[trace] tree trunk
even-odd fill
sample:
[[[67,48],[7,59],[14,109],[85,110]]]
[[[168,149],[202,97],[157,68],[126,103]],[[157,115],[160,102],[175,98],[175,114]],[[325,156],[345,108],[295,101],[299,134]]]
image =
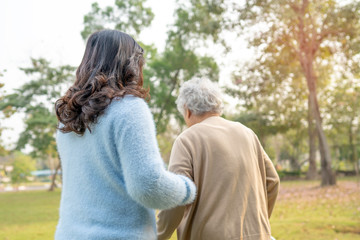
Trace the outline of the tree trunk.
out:
[[[359,169],[358,156],[356,147],[354,144],[354,152],[355,150],[354,157],[355,161],[354,164],[356,175],[359,176]]]
[[[312,117],[312,107],[310,103],[310,99],[309,97],[308,106],[308,124],[309,144],[309,168],[305,179],[312,180],[316,179],[317,175],[316,156],[316,129],[314,125],[314,120]]]
[[[303,59],[303,65],[305,66],[304,71],[305,69],[305,75],[307,82],[309,92],[309,96],[311,108],[311,117],[315,119],[316,130],[319,140],[319,147],[321,155],[321,165],[322,177],[321,186],[334,185],[336,184],[336,177],[331,168],[331,156],[330,151],[325,134],[323,130],[319,107],[317,99],[316,90],[316,78],[315,73],[313,69],[312,58]]]
[[[319,147],[321,155],[321,162],[322,180],[321,185],[323,186],[336,184],[336,179],[335,175],[332,171],[331,166],[331,159],[330,150],[326,138],[325,134],[322,127],[322,122],[321,118],[317,99],[316,88],[316,82],[317,80],[315,72],[313,68],[313,63],[315,55],[319,48],[321,42],[318,34],[312,29],[306,28],[305,25],[306,10],[308,6],[309,2],[308,0],[303,0],[300,7],[293,7],[294,11],[298,14],[298,30],[297,35],[299,44],[299,48],[297,51],[299,60],[306,79],[307,85],[309,92],[309,100],[312,107],[310,112],[311,117],[316,120],[315,121],[316,130],[319,141]]]
[[[56,183],[56,179],[58,172],[61,168],[61,161],[59,161],[59,162],[52,177],[51,185],[48,191],[55,191],[53,190],[57,187]]]
[[[321,186],[334,185],[336,184],[336,178],[331,168],[331,158],[330,151],[325,134],[322,127],[322,121],[320,116],[319,107],[317,101],[316,93],[314,87],[309,87],[310,97],[312,103],[310,104],[313,104],[314,108],[312,112],[315,119],[316,124],[316,128],[318,135],[319,141],[319,145],[321,156],[321,165],[322,177]],[[309,84],[314,86],[314,82]],[[308,80],[310,81],[315,81],[313,80]]]
[[[356,176],[359,176],[359,172],[358,157],[356,146],[356,135],[354,138],[353,129],[352,131],[353,125],[353,119],[352,119],[350,124],[349,131],[349,144],[351,149],[352,155],[352,161],[353,161],[356,174]]]

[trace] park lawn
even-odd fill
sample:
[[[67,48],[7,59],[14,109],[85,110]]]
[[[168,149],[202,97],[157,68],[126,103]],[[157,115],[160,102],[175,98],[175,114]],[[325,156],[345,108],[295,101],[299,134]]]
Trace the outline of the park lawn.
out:
[[[305,239],[323,240],[336,239],[342,240],[353,239],[360,239],[360,182],[354,178],[347,178],[338,180],[337,186],[321,188],[318,182],[295,181],[293,182],[282,182],[279,196],[271,219],[272,234],[277,240],[292,239],[290,240]]]
[[[0,193],[0,240],[46,240],[53,239],[58,219],[58,211],[61,192],[58,190],[54,192],[42,191],[31,191],[4,193]],[[176,240],[176,235],[175,232],[171,240]]]
[[[282,182],[280,194],[271,218],[271,223],[273,236],[278,240],[290,240],[305,239],[322,240],[337,239],[341,240],[354,239],[360,239],[360,183],[354,178],[346,178],[338,181],[338,185],[334,187],[330,187],[322,188],[318,187],[319,182],[296,181],[288,182]],[[60,191],[51,192],[43,191],[28,192],[0,193],[0,240],[44,240],[53,239],[58,217],[58,209],[60,197]],[[171,240],[176,240],[175,233]]]
[[[31,191],[27,192],[22,192],[0,193],[0,240],[38,240],[53,239],[58,217],[58,209],[60,197],[60,191],[51,192],[45,191]]]

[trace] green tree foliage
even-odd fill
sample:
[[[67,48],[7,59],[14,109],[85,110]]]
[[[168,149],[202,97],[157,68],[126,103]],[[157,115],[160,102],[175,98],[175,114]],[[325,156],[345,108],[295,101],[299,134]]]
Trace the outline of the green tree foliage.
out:
[[[201,25],[200,32],[210,24],[213,28],[212,33],[219,37],[223,29],[237,31],[242,34],[249,33],[249,45],[259,50],[259,54],[254,62],[245,67],[241,73],[247,72],[248,76],[237,82],[245,83],[245,90],[252,96],[251,86],[257,92],[265,91],[270,93],[270,99],[276,97],[276,92],[280,93],[281,100],[278,105],[286,104],[289,96],[296,99],[300,96],[293,91],[307,85],[310,114],[315,123],[322,160],[322,185],[335,184],[335,179],[331,169],[331,160],[329,147],[323,129],[317,90],[327,84],[328,76],[334,73],[334,69],[327,59],[335,57],[335,52],[344,52],[347,60],[352,66],[351,71],[359,71],[358,61],[354,61],[359,52],[359,43],[360,1],[353,1],[340,4],[340,1],[328,0],[320,0],[316,1],[306,0],[252,0],[240,3],[221,0],[206,1],[202,0],[191,0],[192,6],[191,12],[199,12],[193,8],[200,8],[204,20],[197,22]],[[216,5],[221,6],[214,10],[209,6]],[[219,24],[212,24],[216,19],[220,19]],[[252,102],[264,102],[256,99]],[[285,83],[286,88],[281,87]],[[292,106],[293,101],[289,101]]]
[[[327,111],[331,116],[331,118],[327,119],[327,124],[332,127],[328,130],[332,140],[333,148],[337,150],[340,154],[340,160],[347,160],[353,163],[357,174],[359,173],[359,164],[358,164],[360,153],[360,147],[359,145],[360,139],[360,79],[350,76],[351,78],[344,77],[341,81],[336,81],[335,85],[329,87],[325,93],[325,97],[327,98]]]
[[[145,0],[115,0],[114,6],[108,6],[101,9],[97,2],[93,3],[92,6],[91,12],[84,16],[84,28],[81,34],[84,40],[92,33],[96,31],[101,30],[105,28],[118,29],[129,34],[136,36],[139,34],[142,29],[149,26],[154,17],[154,15],[151,8],[145,6]]]
[[[49,61],[42,59],[31,59],[33,65],[29,68],[20,68],[31,78],[13,93],[6,95],[0,104],[0,110],[9,115],[23,113],[24,117],[25,129],[20,135],[16,148],[18,150],[24,149],[26,146],[30,146],[32,150],[31,156],[40,158],[57,157],[55,139],[57,120],[53,110],[55,101],[61,96],[67,84],[73,80],[74,76],[73,74],[74,68],[70,66],[51,67]]]
[[[174,128],[173,126],[169,124],[167,127],[166,131],[165,131],[162,133],[157,135],[157,140],[159,147],[161,150],[161,154],[162,158],[167,165],[169,163],[172,147],[175,140],[178,135],[179,134],[178,129]]]
[[[294,171],[300,171],[302,166],[306,161],[306,158],[304,158],[304,152],[305,154],[307,149],[306,140],[305,142],[307,133],[306,128],[304,126],[296,128],[290,129],[283,135],[285,141],[281,147],[280,158],[279,160],[289,160],[291,170]]]
[[[274,134],[285,132],[286,130],[283,126],[277,125],[272,124],[272,123],[267,116],[254,111],[250,112],[245,111],[234,117],[232,117],[232,120],[240,122],[248,127],[254,131],[259,138],[259,139],[264,147],[265,147],[266,143],[266,138],[271,135],[276,135]]]
[[[12,164],[13,168],[12,172],[11,173],[11,177],[12,183],[16,184],[20,183],[25,182],[27,181],[27,177],[30,177],[32,171],[36,170],[35,165],[36,165],[35,161],[31,156],[25,155],[20,152],[16,152],[14,155],[14,159]]]
[[[57,120],[54,111],[54,104],[68,86],[68,84],[74,80],[74,67],[68,65],[56,67],[52,67],[47,60],[42,58],[38,59],[31,59],[32,65],[30,68],[20,68],[32,79],[24,84],[12,94],[6,95],[0,104],[0,108],[5,114],[10,116],[14,114],[23,113],[24,117],[25,129],[20,135],[15,149],[20,150],[28,146],[32,148],[31,156],[38,159],[48,160],[48,167],[56,169],[50,189],[54,190],[56,175],[61,166],[56,148],[55,135],[57,124]]]
[[[191,37],[191,32],[187,29],[188,19],[186,12],[179,6],[176,10],[176,15],[175,24],[169,29],[167,43],[164,52],[158,55],[148,62],[149,69],[147,75],[150,79],[152,99],[149,105],[152,107],[158,132],[161,133],[165,131],[171,118],[177,119],[179,123],[182,123],[182,117],[176,108],[175,102],[177,94],[182,83],[196,77],[205,77],[213,81],[218,81],[219,70],[216,61],[211,57],[205,55],[201,55],[196,52],[196,45]]]
[[[180,86],[183,82],[195,77],[200,77],[205,76],[214,81],[218,81],[218,74],[219,70],[216,61],[212,58],[208,56],[199,54],[196,50],[197,46],[194,42],[194,35],[189,27],[189,16],[180,4],[175,13],[176,18],[174,25],[170,27],[164,52],[159,53],[154,47],[141,44],[146,53],[146,65],[144,71],[144,84],[150,88],[151,99],[149,104],[152,110],[159,134],[163,133],[166,129],[171,119],[176,119],[179,124],[183,123],[182,118],[176,109],[175,103],[176,95]],[[132,19],[136,19],[140,10],[134,11],[129,11],[132,9],[142,9],[146,1],[135,1],[142,4],[129,4],[125,1],[119,0],[115,2],[115,7],[107,7],[100,9],[97,3],[93,3],[93,10],[84,17],[84,30],[82,33],[84,40],[92,30],[98,30],[110,26],[115,29],[129,33],[138,33],[142,29],[135,25],[126,23],[126,19],[110,17],[103,17],[105,11],[108,16],[117,16],[118,6],[122,6],[122,11],[129,13],[127,16]],[[143,14],[143,18],[147,19],[146,24],[141,25],[143,28],[149,26],[153,18],[153,14],[149,8]],[[93,19],[100,19],[104,19],[101,21],[93,21]]]
[[[2,138],[1,140],[2,132],[4,129],[4,127],[0,125],[0,156],[3,156],[7,154],[8,153],[3,145]],[[4,86],[4,85],[1,81],[0,83],[0,101],[3,101],[4,94],[1,90]],[[3,74],[1,70],[0,73],[0,77],[3,77]],[[5,118],[5,116],[1,116],[1,118]]]
[[[4,88],[4,83],[1,83],[0,81],[0,90],[3,86]],[[1,70],[0,73],[0,77],[3,77],[3,74]],[[0,98],[1,101],[3,97],[1,93]]]

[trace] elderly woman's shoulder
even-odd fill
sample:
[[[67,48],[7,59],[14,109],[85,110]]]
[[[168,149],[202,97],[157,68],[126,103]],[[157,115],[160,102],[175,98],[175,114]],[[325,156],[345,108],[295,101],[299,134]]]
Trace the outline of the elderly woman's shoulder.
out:
[[[194,125],[186,129],[182,132],[180,133],[176,139],[176,141],[187,142],[187,141],[191,141],[195,138],[199,137],[199,135],[198,126]]]
[[[226,133],[238,134],[241,135],[246,136],[250,139],[256,138],[256,134],[251,129],[239,122],[229,120],[222,118],[218,118],[217,121],[210,123],[196,124],[190,127],[185,130],[177,137],[176,141],[182,142],[182,144],[186,144],[187,142],[191,142],[205,138],[217,136],[220,130]]]
[[[208,124],[204,122],[201,122],[196,124],[184,130],[178,137],[178,139],[191,139],[198,138],[209,133],[209,130],[215,125]]]
[[[242,123],[237,121],[233,121],[227,120],[236,126],[237,128],[241,128],[244,132],[248,132],[247,133],[252,135],[255,134],[253,130]]]

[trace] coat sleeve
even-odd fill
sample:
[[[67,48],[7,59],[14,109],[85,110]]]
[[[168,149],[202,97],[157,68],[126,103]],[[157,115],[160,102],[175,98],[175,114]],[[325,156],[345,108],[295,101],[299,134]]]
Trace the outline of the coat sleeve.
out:
[[[141,99],[136,99],[131,102],[131,106],[128,107],[129,110],[122,114],[120,128],[117,129],[117,148],[123,173],[126,189],[129,195],[136,201],[146,207],[158,209],[166,209],[173,208],[180,205],[185,205],[191,203],[195,198],[196,192],[196,188],[194,184],[189,178],[166,171],[164,167],[164,163],[160,155],[157,143],[153,119],[147,104]]]
[[[169,166],[169,170],[172,172],[183,175],[193,180],[194,178],[193,174],[192,157],[188,150],[184,146],[179,136],[174,143],[171,153]],[[172,235],[179,225],[184,215],[185,210],[187,206],[181,206],[176,208],[167,210],[160,211],[158,215],[157,227],[158,233],[158,240],[162,240],[169,239]]]
[[[158,240],[165,240],[170,239],[175,230],[177,229],[183,217],[186,207],[187,206],[180,206],[175,208],[167,210],[163,210],[159,212],[158,216],[157,225],[157,232]]]
[[[258,153],[259,169],[260,169],[264,184],[264,189],[266,194],[268,214],[268,219],[271,216],[277,197],[279,191],[280,181],[279,177],[275,168],[272,162],[266,153],[261,144],[256,134],[252,131],[251,131],[254,137],[256,149],[257,155]]]
[[[272,162],[262,147],[261,146],[263,158],[265,166],[266,182],[267,197],[268,207],[268,217],[270,218],[271,215],[276,201],[279,190],[280,182],[280,180],[276,170]]]

